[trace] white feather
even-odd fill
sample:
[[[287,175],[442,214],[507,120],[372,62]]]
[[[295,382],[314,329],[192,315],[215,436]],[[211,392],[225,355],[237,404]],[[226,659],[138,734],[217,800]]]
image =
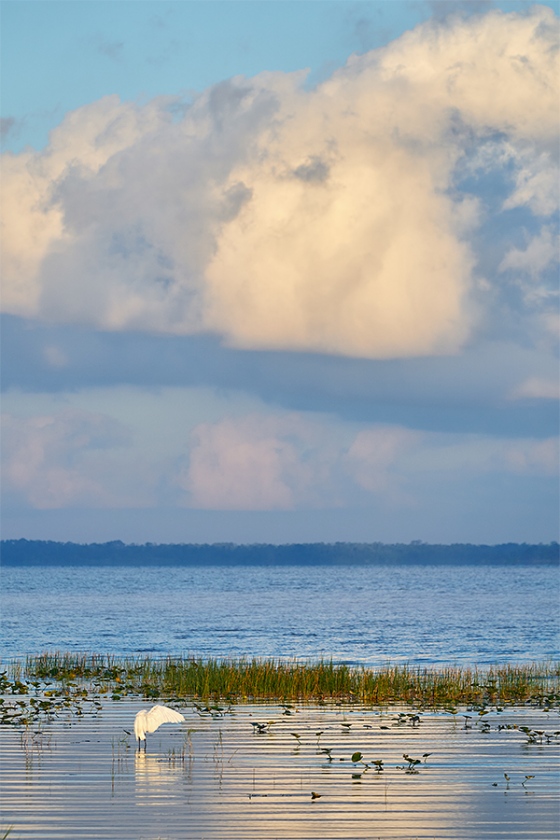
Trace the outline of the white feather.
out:
[[[143,710],[137,713],[135,718],[134,729],[136,738],[140,740],[145,740],[146,733],[153,733],[164,723],[170,722],[175,723],[185,721],[184,715],[168,707],[160,705],[155,705],[147,712]]]

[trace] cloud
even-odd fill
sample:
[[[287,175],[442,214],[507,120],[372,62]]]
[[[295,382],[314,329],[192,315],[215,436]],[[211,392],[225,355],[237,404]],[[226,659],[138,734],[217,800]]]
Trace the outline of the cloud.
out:
[[[377,426],[377,427],[363,430],[357,434],[345,457],[346,467],[355,482],[368,492],[395,495],[401,495],[400,485],[402,478],[394,468],[397,462],[406,457],[410,450],[418,447],[422,438],[422,433],[401,427]]]
[[[536,225],[545,224],[558,199],[550,177],[556,165],[557,106],[556,19],[551,9],[537,7],[525,15],[495,13],[422,25],[385,47],[349,59],[347,65],[313,90],[304,90],[304,74],[265,73],[252,79],[235,78],[205,91],[190,105],[162,97],[142,106],[108,97],[71,113],[53,133],[47,150],[4,156],[4,309],[14,314],[113,330],[140,330],[179,335],[214,332],[232,347],[311,351],[376,359],[454,353],[465,345],[487,300],[477,291],[474,234],[485,213],[479,198],[457,187],[457,173],[485,144],[492,149],[484,163],[494,171],[511,171],[501,213],[523,207]]]
[[[427,4],[435,18],[444,20],[452,17],[476,14],[490,10],[493,4],[493,0],[428,0]]]
[[[104,475],[99,475],[95,462],[103,451],[121,446],[128,441],[127,430],[114,419],[100,414],[69,409],[56,415],[46,415],[23,418],[8,414],[2,415],[3,489],[7,495],[15,494],[37,509],[53,509],[89,505],[93,507],[116,506],[126,503]]]
[[[61,196],[65,186],[70,192],[79,171],[85,184],[95,180],[103,166],[153,127],[158,109],[151,104],[140,109],[130,104],[122,104],[116,96],[111,96],[69,114],[59,128],[52,132],[49,148],[40,154],[27,149],[19,154],[6,153],[2,158],[3,180],[2,230],[4,283],[3,288],[3,310],[19,314],[48,312],[48,285],[44,272],[44,264],[48,256],[70,250],[77,245],[71,224],[65,223],[65,208]],[[60,280],[68,282],[70,295],[60,313],[60,321],[74,321],[70,298],[78,299],[88,291],[80,275],[73,274]],[[102,218],[89,219],[90,224],[103,225]],[[73,306],[78,314],[84,305],[76,302]],[[69,202],[69,211],[79,209]],[[79,213],[74,223],[80,225]],[[83,224],[87,223],[82,212]]]
[[[509,272],[522,290],[524,298],[528,304],[542,309],[547,305],[556,312],[558,300],[558,264],[560,256],[560,237],[554,233],[551,225],[542,229],[538,235],[532,237],[527,243],[525,248],[512,247],[505,254],[498,268],[499,272]]]
[[[398,465],[422,435],[400,427],[378,426],[360,431],[334,423],[326,418],[312,419],[304,414],[294,412],[283,414],[253,414],[199,425],[192,431],[189,458],[178,479],[178,483],[188,493],[184,504],[197,508],[232,510],[283,510],[344,507],[366,494],[382,496],[385,503],[392,499],[401,503],[405,497],[401,490],[402,479]]]
[[[553,214],[558,208],[558,159],[555,153],[546,149],[535,155],[532,150],[515,150],[510,150],[511,158],[515,160],[515,189],[505,201],[503,206],[505,210],[526,206],[530,208],[535,215],[545,217]]]
[[[149,335],[138,332],[101,332],[71,325],[53,326],[5,315],[0,317],[3,405],[15,390],[62,394],[99,387],[114,388],[116,406],[123,400],[121,386],[128,383],[136,388],[172,387],[185,389],[202,386],[243,393],[290,411],[329,413],[348,422],[400,425],[432,431],[466,431],[513,436],[554,434],[558,427],[558,411],[553,401],[510,400],[520,383],[530,379],[555,381],[559,375],[555,341],[549,348],[538,349],[510,341],[480,341],[466,349],[460,356],[390,360],[369,360],[313,354],[231,350],[220,346],[216,336],[183,336]]]
[[[530,341],[535,345],[547,349],[555,363],[554,369],[557,375],[557,353],[559,329],[558,312],[559,293],[558,278],[558,266],[560,255],[560,237],[555,225],[543,225],[539,232],[531,235],[525,230],[518,244],[512,245],[507,249],[497,268],[498,275],[502,277],[504,290],[513,299],[517,298],[518,320],[519,314],[523,316],[524,333],[518,335],[521,341]],[[543,370],[537,378],[542,379]]]
[[[3,138],[9,135],[14,129],[16,125],[16,121],[14,117],[2,117],[0,120],[0,137]]]
[[[553,480],[558,472],[558,437],[527,438],[429,432],[392,424],[359,424],[341,421],[326,414],[263,410],[242,411],[243,405],[229,397],[215,402],[212,412],[217,419],[200,424],[193,415],[180,432],[166,427],[168,415],[181,406],[186,419],[189,395],[170,392],[152,396],[152,403],[145,402],[141,419],[137,417],[140,394],[132,395],[128,421],[78,406],[101,399],[76,395],[73,406],[52,412],[46,399],[43,413],[7,413],[3,418],[2,444],[3,501],[7,506],[43,510],[86,508],[159,510],[176,509],[238,511],[340,511],[364,508],[389,514],[416,510],[430,498],[439,498],[446,487],[450,498],[460,499],[473,484]],[[107,392],[100,401],[113,404],[115,395]],[[21,397],[18,403],[29,411],[33,403]]]
[[[511,399],[519,400],[520,399],[547,399],[556,400],[560,399],[560,382],[557,377],[555,380],[536,377],[530,377],[517,386],[511,393]]]
[[[441,481],[457,489],[474,478],[486,481],[490,475],[555,476],[558,471],[558,438],[554,437],[544,439],[496,438],[482,435],[429,433],[403,427],[378,424],[360,429],[333,423],[324,418],[311,420],[303,414],[252,414],[198,425],[192,432],[188,459],[178,473],[176,484],[186,492],[183,502],[186,507],[217,510],[280,510],[346,508],[357,504],[405,510],[422,503],[424,495],[432,493]]]
[[[541,475],[558,476],[560,461],[559,438],[550,438],[542,441],[521,441],[506,447],[504,454],[505,467],[509,471],[525,475]]]
[[[70,362],[67,355],[60,348],[55,345],[46,345],[43,350],[43,358],[49,367],[57,369],[63,368],[67,368]]]
[[[544,478],[558,476],[560,464],[558,453],[559,440],[557,435],[545,439],[527,438],[496,438],[482,435],[428,434],[423,437],[420,446],[410,453],[407,467],[409,484],[420,494],[422,485],[431,486],[431,476],[438,475],[442,481],[458,486],[474,477],[478,483],[490,480],[490,476],[501,476],[508,479],[514,475],[537,476]]]
[[[321,435],[317,425],[294,414],[283,416],[251,415],[236,419],[228,418],[214,424],[201,424],[192,431],[189,465],[179,478],[179,483],[188,493],[187,505],[197,508],[236,510],[286,510],[316,502],[321,495],[320,476],[323,471],[322,462],[326,453],[319,453]]]
[[[105,56],[111,60],[117,62],[121,60],[124,48],[124,42],[111,40],[102,34],[98,34],[92,38],[92,43],[95,48],[100,54]]]

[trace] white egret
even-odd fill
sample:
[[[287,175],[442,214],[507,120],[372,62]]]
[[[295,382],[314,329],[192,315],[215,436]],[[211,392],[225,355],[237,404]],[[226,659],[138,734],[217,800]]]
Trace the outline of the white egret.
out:
[[[155,705],[148,711],[142,710],[136,714],[134,725],[134,732],[137,739],[139,750],[142,741],[146,742],[146,733],[154,733],[162,724],[167,722],[176,723],[186,721],[183,715],[172,708],[160,705]],[[147,747],[145,742],[144,747]]]

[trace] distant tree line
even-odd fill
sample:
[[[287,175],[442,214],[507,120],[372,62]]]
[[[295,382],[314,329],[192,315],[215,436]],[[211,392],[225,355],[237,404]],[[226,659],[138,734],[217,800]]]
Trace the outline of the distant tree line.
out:
[[[0,546],[2,565],[9,566],[61,565],[66,566],[139,566],[146,565],[179,566],[244,565],[388,565],[495,565],[506,566],[529,565],[560,565],[559,546],[557,542],[546,544],[507,543],[496,545],[453,544],[449,545],[433,544],[415,541],[408,544],[360,543],[347,542],[290,544],[279,545],[263,544],[240,545],[232,543],[200,544],[126,544],[121,541],[85,544],[20,539],[1,541]]]

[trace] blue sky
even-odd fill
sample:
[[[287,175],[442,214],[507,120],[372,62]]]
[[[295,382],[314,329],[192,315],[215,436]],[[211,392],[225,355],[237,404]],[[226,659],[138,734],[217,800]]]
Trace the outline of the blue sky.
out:
[[[70,540],[291,542],[312,541],[547,542],[558,538],[558,3],[422,2],[44,2],[1,3],[3,179],[3,536]]]

